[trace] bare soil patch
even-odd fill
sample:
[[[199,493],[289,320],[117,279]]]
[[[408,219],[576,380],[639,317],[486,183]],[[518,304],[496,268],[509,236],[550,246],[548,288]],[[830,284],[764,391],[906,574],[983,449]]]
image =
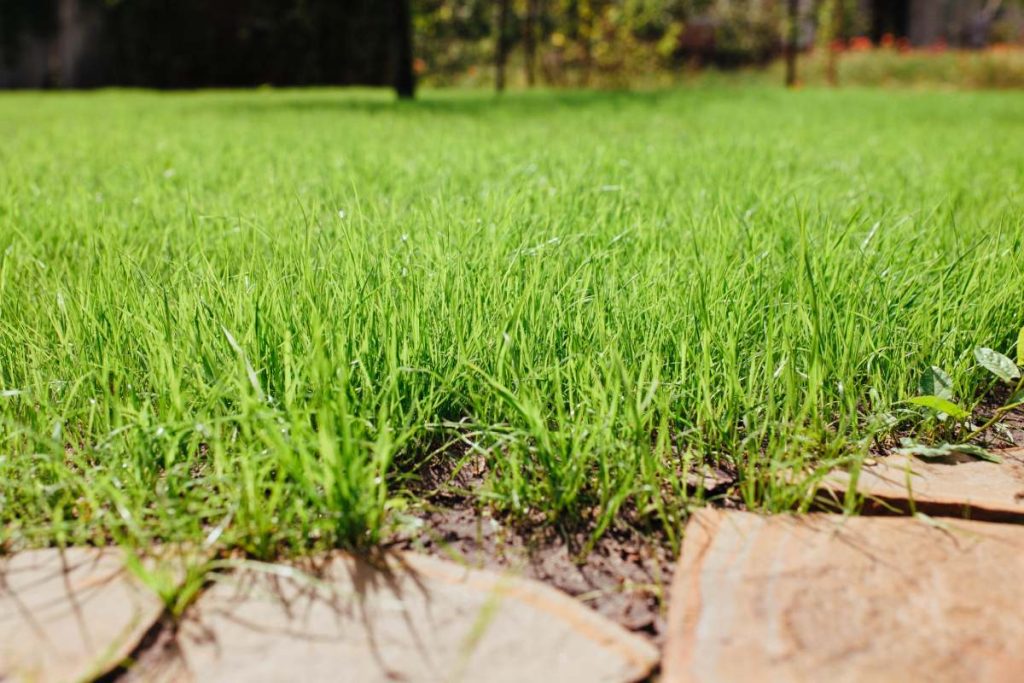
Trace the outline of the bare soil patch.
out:
[[[483,459],[455,453],[434,459],[416,475],[415,493],[427,502],[416,515],[419,529],[400,532],[391,539],[391,546],[466,562],[469,566],[510,571],[552,586],[584,602],[600,614],[660,645],[665,633],[665,608],[676,557],[665,531],[637,522],[634,510],[626,508],[608,531],[587,550],[593,525],[585,522],[572,529],[561,529],[540,518],[532,520],[514,519],[477,506],[473,492],[485,484],[487,472]],[[726,507],[737,508],[737,502],[726,493],[735,480],[735,474],[721,469],[708,470],[699,485]]]

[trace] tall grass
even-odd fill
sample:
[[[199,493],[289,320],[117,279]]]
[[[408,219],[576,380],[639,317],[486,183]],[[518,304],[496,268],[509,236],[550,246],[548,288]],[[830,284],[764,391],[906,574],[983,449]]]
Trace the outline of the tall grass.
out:
[[[425,461],[483,457],[488,474],[474,496],[515,516],[601,532],[620,516],[673,531],[702,493],[687,486],[688,474],[704,463],[725,461],[739,470],[739,491],[748,505],[773,510],[806,503],[805,479],[839,459],[860,457],[891,429],[930,431],[935,425],[899,402],[913,394],[922,369],[936,363],[953,373],[959,398],[976,401],[987,387],[970,354],[976,342],[1006,350],[1024,319],[1022,255],[1024,98],[1020,95],[745,90],[709,87],[647,94],[428,94],[418,103],[400,104],[374,92],[271,92],[162,95],[130,92],[0,96],[0,536],[6,544],[187,540],[268,557],[316,546],[373,546],[417,501],[415,478]]]

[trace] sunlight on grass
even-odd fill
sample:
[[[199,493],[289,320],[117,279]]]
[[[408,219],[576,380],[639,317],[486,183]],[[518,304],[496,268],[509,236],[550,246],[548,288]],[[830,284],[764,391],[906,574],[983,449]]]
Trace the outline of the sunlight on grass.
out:
[[[620,93],[449,94],[400,105],[375,92],[4,94],[0,103],[0,543],[192,541],[270,558],[316,546],[373,546],[387,533],[394,513],[418,502],[409,489],[423,459],[482,453],[488,466],[480,501],[517,515],[600,532],[627,509],[630,521],[674,531],[697,495],[685,485],[689,468],[724,459],[739,468],[739,492],[749,506],[775,510],[807,504],[803,478],[840,459],[863,456],[873,440],[890,432],[934,429],[924,413],[902,404],[931,365],[946,367],[969,406],[989,385],[970,354],[976,345],[1010,350],[1023,321],[1024,96],[1018,93],[787,92],[710,85],[676,92]]]

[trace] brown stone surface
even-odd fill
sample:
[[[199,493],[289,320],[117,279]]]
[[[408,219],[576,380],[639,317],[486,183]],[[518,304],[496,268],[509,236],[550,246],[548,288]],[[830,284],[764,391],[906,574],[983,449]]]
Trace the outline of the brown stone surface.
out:
[[[409,552],[390,557],[384,569],[338,553],[311,578],[294,571],[241,569],[219,580],[192,606],[173,643],[165,643],[154,656],[142,659],[131,677],[137,680],[188,681],[487,681],[491,683],[503,681],[632,681],[646,677],[658,661],[657,648],[555,590],[535,582],[478,570]]]
[[[998,451],[1002,462],[997,464],[964,456],[942,461],[926,461],[910,456],[896,455],[880,458],[874,464],[862,466],[856,489],[879,508],[908,509],[912,500],[916,510],[936,514],[994,521],[1024,521],[1024,449]],[[848,472],[836,471],[825,480],[826,489],[839,493],[850,487],[851,476]]]
[[[63,682],[88,679],[108,671],[129,654],[162,613],[163,606],[158,597],[139,583],[124,567],[122,553],[115,549],[72,548],[63,550],[51,549],[27,551],[0,559],[0,681]]]
[[[687,526],[682,557],[673,581],[663,670],[665,683],[737,681],[901,681],[1021,681],[1024,674],[1024,527],[973,521],[885,517],[845,518],[833,515],[773,516],[706,510],[695,514]]]

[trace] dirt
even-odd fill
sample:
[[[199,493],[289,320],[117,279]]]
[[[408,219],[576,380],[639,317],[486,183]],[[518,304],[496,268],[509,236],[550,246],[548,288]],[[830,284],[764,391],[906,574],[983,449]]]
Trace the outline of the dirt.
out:
[[[1017,409],[1009,413],[992,429],[990,434],[986,436],[983,445],[992,448],[1001,448],[1019,446],[1024,446],[1024,410]]]
[[[586,551],[592,525],[584,523],[571,531],[556,529],[542,519],[528,520],[506,518],[476,505],[474,493],[485,483],[487,472],[484,459],[450,452],[417,472],[416,496],[427,501],[402,532],[396,533],[389,545],[464,562],[474,567],[513,571],[528,578],[542,581],[583,601],[604,616],[660,645],[665,633],[665,607],[675,561],[669,538],[662,530],[640,527],[632,510],[623,510],[612,526]],[[735,473],[710,468],[699,483],[691,480],[691,486],[702,486],[710,497],[718,497],[731,508],[736,505],[726,493],[735,480]]]
[[[643,633],[659,643],[664,632],[663,596],[671,582],[672,554],[662,538],[643,538],[639,532],[617,529],[605,534],[583,558],[578,557],[578,550],[587,540],[583,534],[568,539],[554,532],[539,529],[524,531],[503,523],[486,512],[479,512],[469,507],[435,509],[422,516],[423,532],[414,536],[396,539],[396,546],[468,563],[470,566],[513,571],[525,577],[542,581],[580,599],[600,613],[632,631]]]

